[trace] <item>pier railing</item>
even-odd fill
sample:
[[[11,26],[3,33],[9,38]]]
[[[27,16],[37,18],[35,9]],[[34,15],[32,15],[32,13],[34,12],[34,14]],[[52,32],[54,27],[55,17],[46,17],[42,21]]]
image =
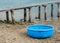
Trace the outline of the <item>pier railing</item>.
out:
[[[26,22],[27,13],[26,9],[29,9],[29,20],[27,21],[31,22],[31,15],[32,17],[31,12],[31,8],[34,7],[38,7],[38,19],[42,18],[40,17],[41,13],[40,14],[41,10],[41,6],[45,7],[44,8],[44,19],[47,20],[46,13],[47,13],[46,10],[47,5],[51,4],[51,18],[53,18],[53,5],[55,4],[59,5],[56,7],[58,7],[58,11],[57,18],[59,18],[60,17],[59,13],[60,15],[60,10],[59,12],[60,8],[59,10],[60,1],[55,1],[53,2],[48,2],[37,4],[28,5],[26,6],[14,7],[3,9],[0,10],[0,12],[6,12],[6,20],[8,24],[9,20],[9,10],[11,13],[12,23],[14,24],[15,23],[14,18],[14,10],[17,10],[24,9],[24,22]]]

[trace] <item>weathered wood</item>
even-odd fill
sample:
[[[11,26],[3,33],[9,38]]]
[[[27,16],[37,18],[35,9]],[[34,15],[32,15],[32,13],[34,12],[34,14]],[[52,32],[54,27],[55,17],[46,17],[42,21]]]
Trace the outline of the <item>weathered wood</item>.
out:
[[[12,22],[14,25],[14,14],[13,10],[10,10],[11,14]]]
[[[51,18],[53,18],[53,4],[51,4]]]
[[[26,8],[24,8],[24,22],[26,22],[26,15],[27,17],[26,12]]]
[[[44,6],[44,19],[47,20],[46,13],[46,6]]]
[[[31,22],[31,8],[27,8],[29,9],[29,18],[28,22]]]
[[[47,20],[46,13],[46,5],[51,4],[51,16],[53,19],[53,4],[57,3],[60,3],[60,1],[56,1],[52,2],[47,2],[39,4],[38,2],[38,4],[34,4],[25,6],[13,7],[8,8],[4,9],[0,9],[0,12],[7,11],[11,11],[12,21],[12,23],[14,23],[14,19],[13,14],[14,16],[13,10],[25,9],[24,10],[24,21],[26,21],[26,8],[29,8],[29,22],[31,22],[31,21],[30,8],[32,7],[40,6],[44,6],[44,16],[45,20]],[[39,12],[38,17],[40,20],[40,7],[39,8]],[[58,15],[57,15],[59,19],[59,4],[58,5]],[[5,13],[8,14],[8,12]],[[10,19],[7,17],[8,19],[6,20]],[[7,16],[9,15],[5,15]],[[8,22],[9,21],[7,21],[7,22]]]
[[[6,11],[6,20],[8,24],[9,22],[9,13],[10,12]]]
[[[59,18],[60,14],[59,16],[59,9],[60,11],[59,7],[59,3],[57,3],[58,7],[58,13],[57,17]]]
[[[39,5],[38,10],[38,19],[40,19],[40,10],[41,10]]]

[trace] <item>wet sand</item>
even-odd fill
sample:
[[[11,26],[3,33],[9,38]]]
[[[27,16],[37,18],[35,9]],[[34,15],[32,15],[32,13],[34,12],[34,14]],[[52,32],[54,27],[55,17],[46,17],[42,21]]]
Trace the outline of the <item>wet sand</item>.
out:
[[[55,33],[51,38],[43,39],[35,39],[28,36],[26,32],[26,24],[22,25],[18,24],[13,24],[15,25],[12,24],[0,23],[0,43],[60,43],[60,33],[58,31],[58,26],[60,26],[60,23],[56,21],[54,22],[48,22],[50,21],[46,22],[39,21],[40,24],[49,24],[54,26],[55,28]]]

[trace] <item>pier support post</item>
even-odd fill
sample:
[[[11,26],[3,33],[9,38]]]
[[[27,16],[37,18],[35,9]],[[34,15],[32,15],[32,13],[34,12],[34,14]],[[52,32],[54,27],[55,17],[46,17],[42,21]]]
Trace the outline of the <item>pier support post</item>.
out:
[[[46,13],[46,5],[42,5],[44,8],[44,16],[45,22],[47,20]]]
[[[51,4],[51,18],[53,21],[53,4]]]
[[[26,8],[24,8],[24,22],[26,22],[26,15],[27,17],[26,12]]]
[[[60,11],[59,7],[59,3],[57,3],[58,7],[58,16],[57,14],[58,20],[60,15],[59,14],[59,9]]]
[[[38,10],[38,19],[40,19],[40,10],[41,10],[39,5]]]
[[[8,24],[9,22],[9,13],[10,12],[6,11],[6,20]]]
[[[29,18],[28,22],[31,22],[31,8],[27,8],[29,9]]]
[[[14,14],[13,10],[10,10],[11,14],[12,22],[13,25],[14,23]]]

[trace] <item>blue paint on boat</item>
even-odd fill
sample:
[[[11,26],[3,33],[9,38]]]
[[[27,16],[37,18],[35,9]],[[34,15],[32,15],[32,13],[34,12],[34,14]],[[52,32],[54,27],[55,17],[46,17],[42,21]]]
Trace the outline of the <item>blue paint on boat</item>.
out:
[[[47,38],[53,36],[54,32],[54,26],[50,25],[41,24],[37,24],[35,25],[31,25],[27,26],[27,33],[30,37],[37,38]]]

